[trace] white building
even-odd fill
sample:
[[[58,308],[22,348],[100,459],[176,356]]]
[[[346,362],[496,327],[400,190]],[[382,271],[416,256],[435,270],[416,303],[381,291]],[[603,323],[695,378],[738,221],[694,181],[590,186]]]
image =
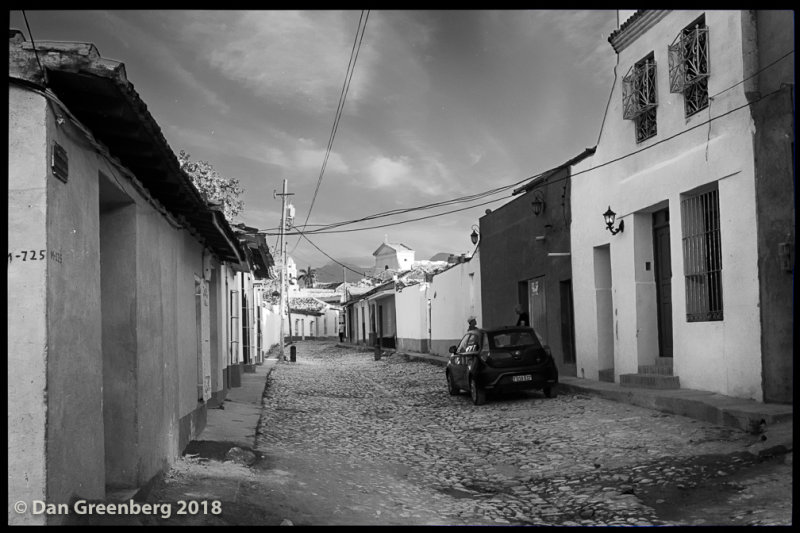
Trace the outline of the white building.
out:
[[[770,294],[770,301],[780,299],[778,286],[791,288],[791,276],[772,271],[758,256],[777,253],[778,245],[760,222],[770,204],[782,214],[773,223],[793,233],[793,207],[779,198],[793,196],[791,176],[793,132],[789,121],[767,141],[759,128],[756,104],[768,88],[761,72],[793,46],[792,16],[748,11],[692,11],[644,10],[629,17],[608,39],[618,56],[617,73],[596,153],[573,168],[571,247],[572,251],[578,376],[640,386],[647,380],[660,386],[697,389],[761,401],[767,396],[791,398],[791,348],[789,302],[772,303],[767,316],[761,294]],[[767,349],[762,327],[774,320],[782,322],[781,347]],[[791,85],[775,91],[774,113],[791,116]],[[602,216],[609,208],[617,213],[613,231],[607,229]],[[757,158],[757,145],[770,142],[769,153]],[[777,63],[787,82],[791,83],[794,71]],[[777,169],[765,172],[759,160],[771,161]],[[759,194],[773,198],[759,207]]]

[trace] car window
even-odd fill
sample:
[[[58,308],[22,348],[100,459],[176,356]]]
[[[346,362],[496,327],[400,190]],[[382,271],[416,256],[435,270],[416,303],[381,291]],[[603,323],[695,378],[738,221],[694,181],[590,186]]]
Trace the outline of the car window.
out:
[[[466,350],[467,342],[471,336],[471,334],[466,334],[462,339],[459,344],[457,348],[457,353],[462,353]]]
[[[512,330],[496,333],[490,336],[490,346],[494,348],[503,348],[521,346],[530,346],[541,347],[540,342],[532,330]]]
[[[479,339],[478,335],[473,334],[469,334],[467,340],[466,346],[465,348],[465,352],[470,353],[476,353],[480,350],[480,346]]]

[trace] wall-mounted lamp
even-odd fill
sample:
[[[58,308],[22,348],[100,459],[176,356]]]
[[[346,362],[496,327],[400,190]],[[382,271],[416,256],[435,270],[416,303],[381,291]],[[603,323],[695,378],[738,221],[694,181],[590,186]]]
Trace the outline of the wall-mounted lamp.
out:
[[[610,209],[610,205],[608,209],[603,215],[604,219],[605,219],[606,227],[611,233],[612,235],[616,235],[618,233],[623,232],[624,228],[624,221],[622,220],[620,221],[617,229],[613,228],[615,220],[616,213]]]
[[[473,244],[477,244],[479,239],[479,228],[478,226],[473,224],[472,226],[472,230],[473,230],[470,236],[471,240]]]
[[[538,190],[533,192],[534,199],[531,203],[533,210],[535,216],[539,216],[543,211],[545,207],[545,203],[543,197],[543,195],[541,191]]]

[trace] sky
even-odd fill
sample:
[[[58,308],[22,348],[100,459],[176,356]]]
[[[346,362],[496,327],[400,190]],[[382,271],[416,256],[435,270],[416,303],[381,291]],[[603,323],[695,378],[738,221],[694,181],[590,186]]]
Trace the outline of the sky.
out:
[[[194,161],[207,161],[223,176],[240,180],[245,208],[233,221],[276,234],[280,225],[282,180],[286,181],[297,227],[307,222],[306,231],[375,214],[438,203],[517,183],[561,164],[596,144],[613,81],[616,56],[607,39],[617,26],[617,11],[537,10],[379,10],[239,11],[159,10],[61,11],[25,10],[30,32],[20,11],[10,11],[10,28],[22,30],[27,40],[93,42],[102,57],[124,63],[127,76],[153,116],[175,155],[184,149]],[[439,253],[472,254],[471,231],[487,208],[494,209],[512,200],[511,189],[478,201],[406,213],[336,228],[340,232],[287,236],[287,251],[300,268],[318,268],[334,260],[365,266],[374,264],[373,254],[384,240],[409,246],[419,261]],[[358,52],[327,160],[326,155],[354,50]],[[278,239],[270,235],[267,242],[273,247]],[[459,212],[430,217],[456,208]]]

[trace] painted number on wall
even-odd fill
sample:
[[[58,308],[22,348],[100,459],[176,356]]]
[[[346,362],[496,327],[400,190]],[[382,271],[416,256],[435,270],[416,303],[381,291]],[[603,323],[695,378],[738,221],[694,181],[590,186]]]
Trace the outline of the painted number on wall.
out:
[[[21,250],[23,251],[8,252],[8,264],[15,260],[27,262],[27,261],[44,260],[46,257],[46,250]],[[59,258],[60,260],[60,253]]]

